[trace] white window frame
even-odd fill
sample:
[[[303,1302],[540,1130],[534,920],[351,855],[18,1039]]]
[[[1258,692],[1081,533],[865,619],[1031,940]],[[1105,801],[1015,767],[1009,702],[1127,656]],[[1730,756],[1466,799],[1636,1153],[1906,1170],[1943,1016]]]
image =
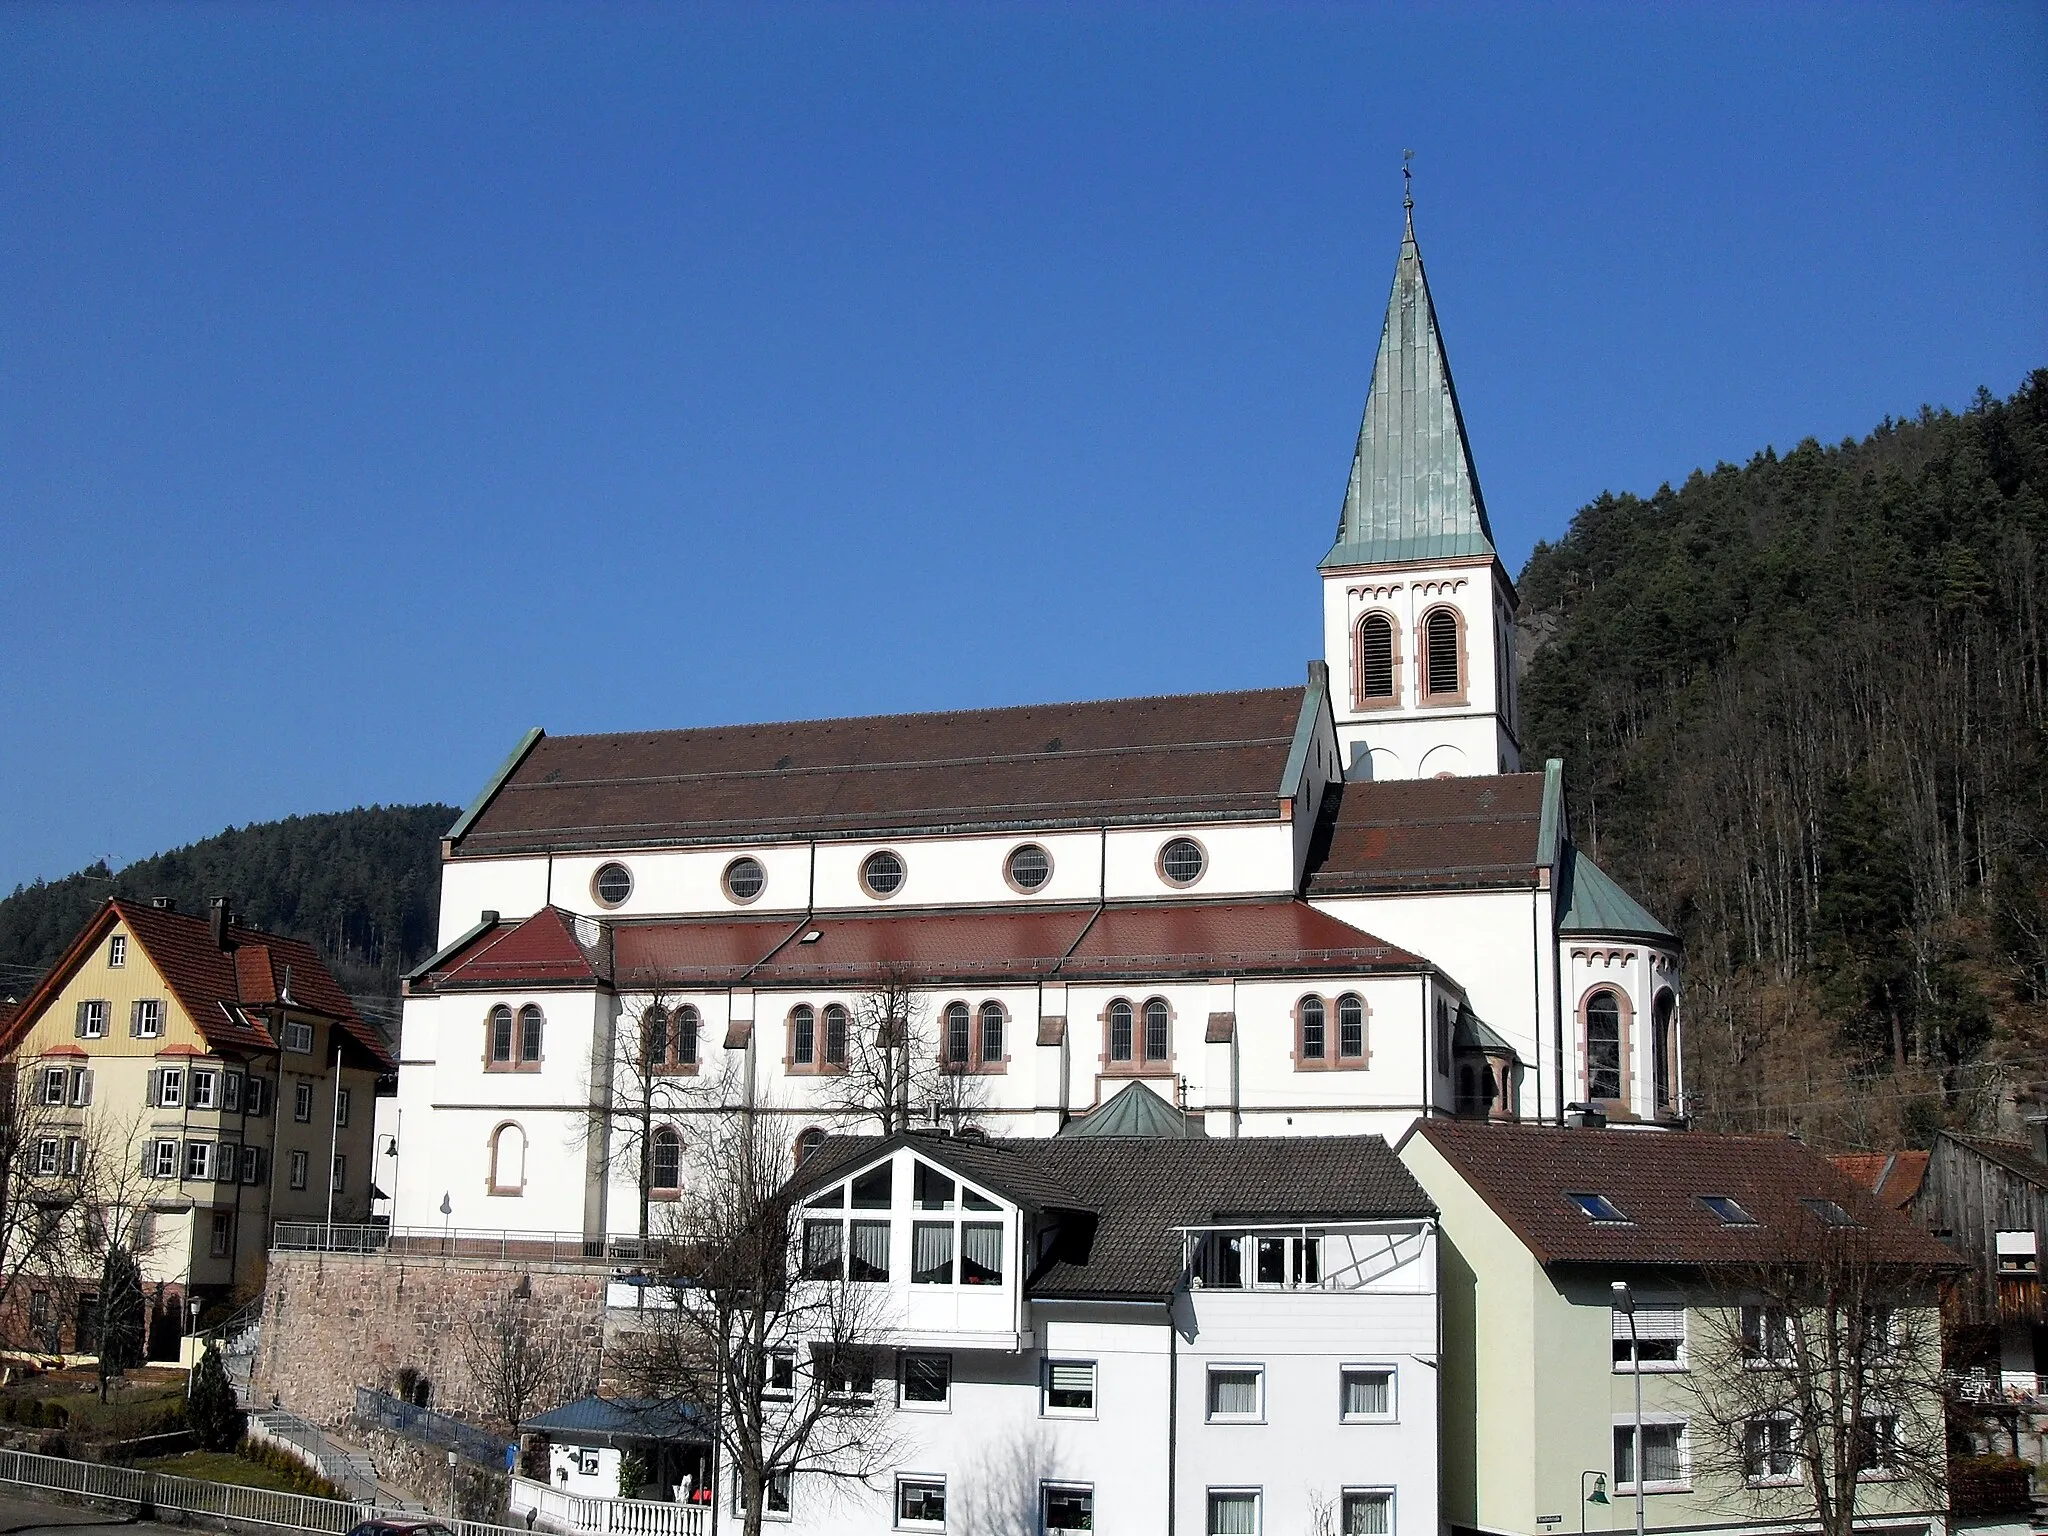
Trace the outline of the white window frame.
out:
[[[110,968],[121,968],[125,966],[128,941],[124,934],[116,934],[111,937],[109,946],[107,963]]]
[[[178,1175],[181,1148],[178,1140],[170,1138],[155,1138],[152,1151],[152,1177],[159,1179],[175,1179]]]
[[[1618,1309],[1611,1309],[1611,1344],[1631,1344],[1631,1356],[1640,1352],[1635,1346],[1641,1342],[1669,1342],[1674,1336],[1667,1332],[1644,1334],[1645,1315],[1656,1317],[1658,1327],[1664,1327],[1669,1314],[1676,1313],[1676,1359],[1672,1361],[1645,1360],[1639,1364],[1643,1375],[1679,1373],[1689,1370],[1689,1315],[1683,1303],[1656,1302],[1648,1303],[1637,1300],[1634,1316],[1634,1332],[1632,1336],[1630,1315]],[[1636,1364],[1631,1360],[1614,1359],[1612,1373],[1625,1376],[1635,1374]]]
[[[952,1390],[954,1383],[953,1355],[949,1352],[929,1350],[904,1350],[899,1353],[897,1361],[897,1406],[899,1411],[914,1413],[950,1413],[952,1409]],[[914,1359],[943,1360],[946,1376],[946,1392],[941,1402],[914,1402],[907,1398],[908,1365]]]
[[[790,1522],[793,1517],[792,1511],[791,1476],[787,1469],[769,1474],[763,1494],[772,1491],[773,1486],[780,1483],[782,1507],[779,1511],[771,1507],[764,1507],[761,1516],[763,1522]],[[746,1511],[744,1499],[744,1486],[735,1467],[732,1486],[732,1515],[744,1518]],[[764,1496],[764,1506],[770,1502]]]
[[[137,1038],[160,1038],[163,1032],[163,1002],[157,999],[142,999],[137,1001],[136,1026]]]
[[[1693,1462],[1689,1418],[1686,1414],[1646,1410],[1640,1418],[1644,1428],[1677,1426],[1680,1430],[1679,1443],[1680,1477],[1676,1480],[1646,1481],[1643,1486],[1645,1494],[1688,1492],[1693,1488]],[[1611,1420],[1610,1441],[1610,1456],[1614,1446],[1615,1432],[1626,1430],[1634,1436],[1635,1414],[1615,1414]],[[1621,1480],[1619,1466],[1614,1466],[1612,1493],[1634,1495],[1636,1482]],[[1642,1461],[1642,1446],[1634,1442],[1632,1458],[1639,1469]]]
[[[285,1052],[299,1054],[311,1054],[314,1044],[314,1029],[310,1023],[302,1020],[288,1019],[283,1023],[282,1036],[282,1046]]]
[[[292,1150],[289,1156],[289,1187],[296,1191],[303,1191],[308,1187],[310,1162],[309,1155],[305,1150]]]
[[[1049,1533],[1062,1528],[1053,1528],[1047,1522],[1048,1505],[1051,1495],[1056,1492],[1086,1495],[1088,1502],[1092,1529],[1095,1511],[1094,1498],[1096,1487],[1093,1483],[1085,1483],[1063,1479],[1041,1480],[1039,1485],[1038,1516],[1040,1530]]]
[[[82,1039],[105,1039],[110,1011],[110,1004],[104,999],[92,999],[85,1002],[85,1012],[81,1032]]]
[[[329,1193],[340,1194],[345,1192],[347,1158],[346,1154],[335,1153],[332,1158]]]
[[[56,1137],[44,1137],[39,1139],[37,1146],[37,1162],[36,1171],[39,1176],[56,1176],[60,1170],[62,1148],[60,1139]]]
[[[351,1090],[337,1086],[336,1095],[335,1122],[337,1126],[348,1127],[351,1107]]]
[[[1099,1361],[1049,1357],[1041,1363],[1041,1417],[1092,1420],[1099,1416],[1100,1371]],[[1088,1403],[1086,1407],[1055,1406],[1050,1401],[1054,1368],[1063,1367],[1085,1367],[1089,1374]]]
[[[213,1110],[218,1108],[220,1099],[219,1076],[217,1072],[194,1069],[191,1074],[189,1107],[196,1110]]]
[[[234,1238],[233,1209],[221,1208],[213,1211],[211,1215],[211,1228],[209,1236],[209,1256],[215,1258],[224,1258],[232,1255]]]
[[[1250,1496],[1253,1504],[1253,1536],[1263,1532],[1263,1503],[1262,1488],[1248,1485],[1218,1485],[1205,1488],[1203,1519],[1205,1536],[1214,1536],[1214,1516],[1215,1502],[1218,1497]]]
[[[1397,1367],[1390,1362],[1343,1362],[1339,1368],[1339,1422],[1346,1424],[1382,1424],[1399,1422],[1399,1375]],[[1388,1410],[1383,1413],[1351,1413],[1346,1411],[1347,1377],[1353,1374],[1384,1374],[1387,1379]]]
[[[222,1088],[224,1109],[229,1112],[240,1113],[243,1074],[236,1072],[228,1072],[223,1074]]]
[[[243,1184],[252,1185],[260,1183],[262,1147],[245,1144],[241,1150],[240,1179]]]
[[[295,1123],[311,1123],[314,1104],[314,1090],[313,1083],[302,1081],[294,1084],[294,1099],[293,1118]]]
[[[93,1080],[92,1069],[84,1067],[74,1067],[70,1073],[70,1103],[72,1107],[85,1107],[90,1105],[92,1100]]]
[[[782,1347],[765,1350],[763,1359],[760,1396],[765,1401],[791,1401],[795,1393],[796,1356],[793,1348]],[[776,1380],[778,1366],[783,1367],[787,1378],[787,1384],[778,1384]]]
[[[1906,1475],[1896,1462],[1899,1440],[1899,1423],[1901,1416],[1897,1411],[1887,1410],[1872,1412],[1867,1404],[1861,1418],[1876,1421],[1890,1421],[1891,1427],[1890,1444],[1894,1459],[1889,1463],[1883,1463],[1871,1468],[1858,1470],[1856,1475],[1858,1483],[1874,1483],[1900,1480]]]
[[[1203,1386],[1205,1423],[1264,1423],[1266,1418],[1266,1368],[1262,1363],[1243,1361],[1217,1361],[1206,1364]],[[1250,1414],[1218,1414],[1214,1409],[1214,1378],[1220,1374],[1238,1374],[1248,1372],[1255,1377],[1256,1410]]]
[[[184,1149],[184,1180],[191,1182],[212,1182],[215,1145],[209,1140],[194,1139],[186,1141]]]
[[[43,1068],[43,1090],[40,1102],[47,1107],[64,1106],[69,1093],[70,1073],[68,1068],[61,1066]]]
[[[184,1106],[184,1069],[177,1067],[159,1068],[159,1082],[158,1105],[165,1108],[180,1108]]]
[[[1387,1510],[1386,1530],[1389,1536],[1397,1531],[1397,1496],[1395,1487],[1378,1485],[1348,1485],[1339,1491],[1337,1515],[1341,1527],[1344,1515],[1345,1501],[1354,1498],[1375,1498],[1384,1500]]]
[[[906,1484],[936,1486],[943,1506],[950,1503],[946,1477],[942,1474],[930,1474],[899,1472],[895,1477],[892,1505],[892,1529],[920,1532],[941,1532],[947,1529],[947,1521],[943,1517],[937,1521],[906,1517],[903,1512],[903,1495]]]
[[[268,1087],[268,1080],[250,1073],[246,1081],[246,1093],[244,1113],[253,1117],[259,1117],[266,1113],[266,1098]]]

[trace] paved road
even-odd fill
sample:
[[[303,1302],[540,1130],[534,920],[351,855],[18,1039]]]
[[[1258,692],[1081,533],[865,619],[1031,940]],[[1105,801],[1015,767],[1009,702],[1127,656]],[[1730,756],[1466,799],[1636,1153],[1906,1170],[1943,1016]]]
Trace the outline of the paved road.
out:
[[[151,1522],[141,1522],[112,1510],[42,1502],[23,1497],[17,1490],[0,1491],[0,1536],[40,1536],[44,1533],[66,1533],[70,1536],[116,1536],[192,1536],[191,1527],[176,1528]]]

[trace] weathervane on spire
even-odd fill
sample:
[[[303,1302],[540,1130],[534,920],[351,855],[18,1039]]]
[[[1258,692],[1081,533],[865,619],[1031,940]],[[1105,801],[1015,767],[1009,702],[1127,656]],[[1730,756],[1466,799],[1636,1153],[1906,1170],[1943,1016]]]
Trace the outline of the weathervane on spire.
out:
[[[1402,173],[1404,180],[1404,210],[1412,213],[1414,205],[1412,194],[1412,174],[1411,163],[1415,153],[1414,149],[1404,149],[1402,153],[1403,159]]]

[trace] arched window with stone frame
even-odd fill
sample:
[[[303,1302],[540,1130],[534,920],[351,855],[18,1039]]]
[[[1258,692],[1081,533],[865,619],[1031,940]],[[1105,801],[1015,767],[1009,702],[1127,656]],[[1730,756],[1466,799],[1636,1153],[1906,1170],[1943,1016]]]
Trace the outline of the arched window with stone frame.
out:
[[[1390,708],[1399,705],[1399,676],[1400,660],[1397,627],[1391,615],[1381,611],[1371,611],[1360,617],[1354,631],[1354,705],[1360,709]]]
[[[487,1193],[492,1196],[519,1196],[524,1194],[527,1144],[525,1132],[517,1122],[506,1121],[494,1128],[490,1139]]]
[[[1422,700],[1430,704],[1452,704],[1465,702],[1467,669],[1464,619],[1458,610],[1448,605],[1440,605],[1428,611],[1421,620],[1419,653]]]
[[[1675,993],[1670,988],[1661,988],[1652,1004],[1651,1034],[1652,1068],[1654,1087],[1654,1114],[1661,1118],[1677,1115],[1680,1101],[1680,1057]]]
[[[680,1135],[674,1128],[665,1126],[657,1129],[653,1135],[650,1153],[649,1186],[651,1192],[658,1194],[673,1194],[680,1191],[681,1181],[682,1145]]]
[[[1627,1042],[1631,1012],[1628,1000],[1618,988],[1602,984],[1589,990],[1582,1001],[1580,1012],[1583,1068],[1582,1085],[1586,1100],[1596,1104],[1625,1104],[1628,1063]]]
[[[1135,1015],[1132,1005],[1126,998],[1112,999],[1105,1011],[1105,1059],[1110,1065],[1131,1064],[1134,1059],[1135,1035],[1134,1027]]]

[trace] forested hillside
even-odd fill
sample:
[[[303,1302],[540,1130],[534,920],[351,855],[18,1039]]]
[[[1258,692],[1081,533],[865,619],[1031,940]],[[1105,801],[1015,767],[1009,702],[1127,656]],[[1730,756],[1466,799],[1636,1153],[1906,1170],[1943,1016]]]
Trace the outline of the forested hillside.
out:
[[[1647,499],[1608,495],[1581,510],[1560,542],[1537,547],[1522,574],[1525,734],[1534,755],[1565,758],[1573,825],[1583,845],[1679,930],[1687,945],[1687,1086],[1704,1123],[1726,1129],[1796,1129],[1825,1145],[1876,1146],[1923,1140],[1940,1124],[1990,1123],[2002,1092],[2048,1075],[2048,463],[2048,369],[2003,402],[1982,394],[1965,414],[1929,411],[1830,448],[1813,442],[1692,477]]]
[[[241,920],[255,927],[311,941],[369,1017],[383,1025],[395,1024],[398,976],[433,949],[438,917],[439,839],[459,813],[454,807],[429,805],[361,809],[253,824],[110,871],[103,863],[53,882],[20,887],[0,902],[0,996],[22,994],[63,949],[98,904],[111,894],[141,900],[168,895],[186,912],[203,912],[212,896],[227,895]]]

